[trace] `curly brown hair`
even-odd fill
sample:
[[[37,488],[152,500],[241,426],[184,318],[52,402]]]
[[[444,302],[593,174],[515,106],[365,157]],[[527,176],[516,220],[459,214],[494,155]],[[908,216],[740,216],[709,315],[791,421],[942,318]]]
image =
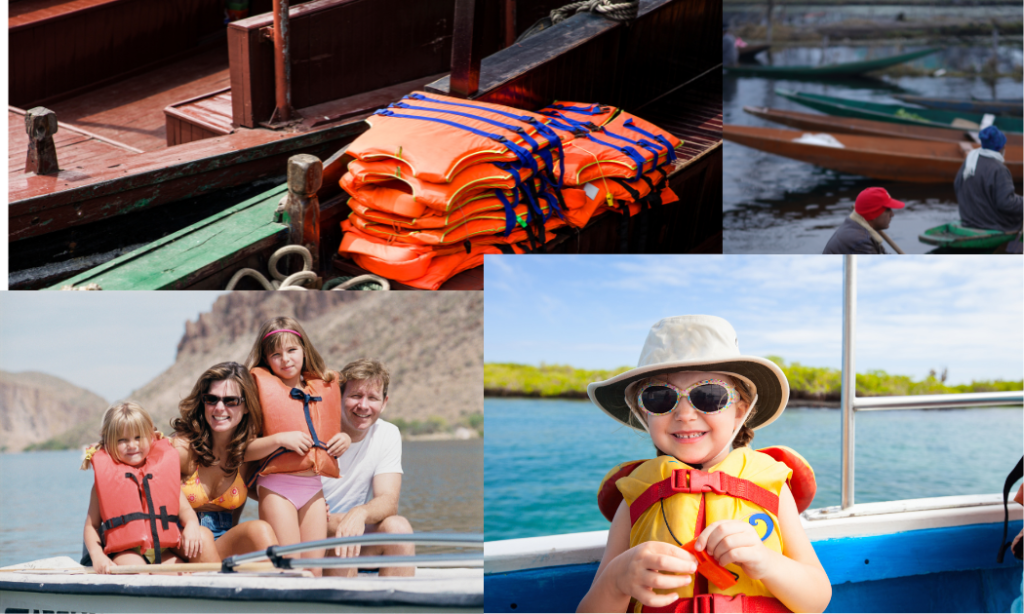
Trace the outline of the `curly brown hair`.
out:
[[[246,368],[251,370],[257,367],[262,367],[272,372],[268,360],[268,356],[281,347],[282,343],[287,340],[296,341],[303,351],[304,363],[302,369],[303,374],[308,372],[325,381],[330,382],[338,379],[338,373],[328,370],[322,357],[313,346],[306,333],[299,323],[291,317],[277,317],[267,321],[261,326],[254,344],[246,361]],[[288,331],[294,331],[297,335]]]
[[[262,429],[262,415],[255,384],[248,370],[241,364],[234,362],[223,362],[209,368],[202,374],[189,395],[179,403],[180,418],[173,419],[171,425],[178,437],[188,442],[195,462],[204,467],[219,465],[225,473],[234,473],[242,464],[247,444],[257,437]],[[202,397],[208,393],[212,384],[221,381],[233,381],[238,385],[247,411],[238,425],[228,446],[228,456],[221,464],[212,453],[213,438],[211,429],[205,418],[205,404]]]

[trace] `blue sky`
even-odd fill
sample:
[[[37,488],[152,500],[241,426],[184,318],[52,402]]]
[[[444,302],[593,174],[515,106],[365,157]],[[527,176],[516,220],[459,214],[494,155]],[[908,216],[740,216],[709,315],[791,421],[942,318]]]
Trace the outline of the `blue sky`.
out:
[[[221,292],[0,292],[0,369],[11,372],[40,371],[62,378],[112,401],[122,398],[151,380],[174,363],[178,343],[184,333],[186,320],[195,320],[200,312],[208,311]]]
[[[724,316],[736,328],[742,353],[754,355],[779,355],[789,362],[837,368],[841,365],[842,325],[842,258],[838,256],[664,256],[546,256],[487,257],[485,267],[485,361],[492,362],[567,364],[582,368],[610,368],[635,364],[648,330],[655,321],[671,315],[703,313]],[[1024,375],[1024,260],[1010,256],[932,256],[858,257],[857,371],[880,370],[922,378],[932,369],[948,368],[950,384],[986,379],[1021,379]]]

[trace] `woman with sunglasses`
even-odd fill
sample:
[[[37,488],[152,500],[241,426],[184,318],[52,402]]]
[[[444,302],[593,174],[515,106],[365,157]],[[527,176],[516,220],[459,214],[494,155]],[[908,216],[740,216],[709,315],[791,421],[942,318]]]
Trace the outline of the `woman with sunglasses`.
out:
[[[778,418],[788,402],[789,388],[785,373],[768,359],[741,355],[735,331],[727,321],[713,316],[677,316],[656,322],[648,335],[638,367],[605,381],[588,385],[590,399],[615,420],[649,434],[658,458],[616,466],[603,481],[598,497],[602,512],[612,520],[606,549],[590,589],[577,611],[624,611],[635,599],[635,611],[703,611],[822,612],[831,599],[831,585],[800,522],[796,498],[787,483],[795,472],[786,464],[791,462],[802,472],[808,470],[797,453],[782,448],[785,464],[767,453],[747,447],[755,431]],[[797,493],[805,507],[811,500]]]
[[[202,374],[189,395],[179,403],[180,417],[171,422],[176,432],[172,443],[179,454],[182,479],[181,489],[203,525],[213,531],[220,557],[262,550],[278,543],[274,530],[266,521],[256,520],[238,523],[248,495],[245,480],[255,469],[255,463],[243,463],[246,447],[262,430],[262,415],[254,383],[247,369],[235,362],[224,362],[211,367]]]

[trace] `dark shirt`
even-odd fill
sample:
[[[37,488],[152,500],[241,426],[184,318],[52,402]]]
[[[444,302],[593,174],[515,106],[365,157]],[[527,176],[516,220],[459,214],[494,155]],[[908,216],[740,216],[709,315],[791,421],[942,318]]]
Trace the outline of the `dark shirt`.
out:
[[[981,156],[977,162],[974,175],[965,181],[963,177],[964,162],[957,174],[954,183],[962,224],[967,227],[993,230],[1012,231],[1020,229],[1024,215],[1024,204],[1021,196],[1015,193],[1011,172],[997,160]]]
[[[830,239],[825,247],[823,254],[882,254],[886,253],[882,244],[874,240],[868,230],[852,219],[847,218]]]

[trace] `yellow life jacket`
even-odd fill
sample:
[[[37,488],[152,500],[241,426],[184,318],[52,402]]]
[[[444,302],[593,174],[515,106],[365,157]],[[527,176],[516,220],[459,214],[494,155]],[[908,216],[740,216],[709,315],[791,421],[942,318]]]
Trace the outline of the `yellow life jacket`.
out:
[[[743,447],[733,450],[722,462],[706,471],[697,470],[670,456],[621,464],[610,471],[603,481],[598,497],[602,512],[610,519],[622,499],[629,505],[631,522],[630,548],[649,541],[660,541],[683,546],[693,540],[709,525],[719,520],[732,519],[745,521],[754,526],[766,547],[782,554],[784,545],[778,522],[778,504],[780,491],[794,473],[788,466],[765,453]],[[735,583],[723,588],[707,581],[698,570],[693,583],[675,590],[688,611],[702,611],[707,606],[716,611],[788,611],[760,581],[747,577],[739,565],[732,564],[724,567],[735,578]],[[791,450],[786,449],[789,460],[798,459],[810,469],[804,460]],[[813,498],[813,474],[811,470],[809,487]],[[808,488],[808,484],[800,484],[797,489],[804,493]],[[636,604],[636,611],[653,611]],[[664,611],[676,611],[677,602]]]

